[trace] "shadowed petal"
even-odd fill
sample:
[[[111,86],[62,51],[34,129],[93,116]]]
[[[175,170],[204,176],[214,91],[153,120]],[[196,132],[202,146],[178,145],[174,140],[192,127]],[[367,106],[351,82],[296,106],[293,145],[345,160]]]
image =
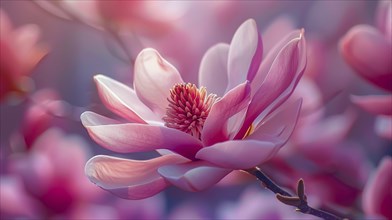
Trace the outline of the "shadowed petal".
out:
[[[134,78],[134,88],[139,99],[149,107],[153,112],[162,117],[166,110],[168,104],[167,97],[169,97],[170,89],[177,83],[184,83],[179,73],[175,67],[171,65],[168,61],[164,60],[156,50],[148,48],[140,52],[136,59],[135,63]]]
[[[123,124],[105,124],[106,121],[104,121],[90,113],[84,113],[81,117],[82,122],[92,139],[104,147],[110,150],[121,153],[141,152],[152,151],[158,149],[169,149],[189,158],[193,158],[195,153],[202,147],[201,142],[197,139],[190,135],[181,131],[157,125],[135,124],[131,123]]]
[[[234,140],[232,141],[221,142],[211,146],[203,148],[196,154],[196,158],[210,162],[219,166],[223,168],[234,169],[246,169],[251,168],[260,164],[264,162],[270,158],[274,154],[276,145],[274,143],[266,141],[248,140]]]
[[[257,91],[258,88],[262,85],[265,80],[266,77],[269,73],[273,63],[277,58],[279,53],[281,53],[282,49],[286,47],[295,39],[299,38],[299,36],[303,35],[303,31],[301,30],[296,30],[291,32],[285,36],[272,48],[270,50],[266,55],[261,64],[259,69],[258,70],[254,79],[251,83],[252,90]]]
[[[388,219],[392,219],[392,208],[391,210],[392,202],[392,193],[391,189],[392,181],[392,157],[387,156],[382,159],[379,166],[366,185],[364,190],[362,203],[363,209],[367,215],[380,215],[384,216]]]
[[[262,41],[259,32],[258,32],[256,23],[253,19],[249,19],[240,26],[235,33],[231,42],[228,57],[228,84],[227,91],[228,91],[246,80],[252,81],[258,69],[262,59]]]
[[[195,161],[197,162],[183,163],[185,164],[170,165],[159,167],[158,171],[164,178],[172,184],[182,189],[189,191],[199,191],[204,190],[210,187],[218,182],[225,176],[231,172],[232,170],[225,169],[217,167],[205,161]]]
[[[205,145],[210,145],[220,141],[227,140],[229,134],[228,131],[228,122],[229,118],[233,116],[237,113],[244,109],[248,106],[250,99],[250,92],[249,81],[239,85],[235,88],[231,90],[221,99],[213,105],[205,122],[203,127],[201,139]]]
[[[281,105],[285,101],[287,100],[294,90],[305,69],[306,63],[306,56],[305,39],[303,35],[303,31],[295,32],[297,34],[277,55],[263,83],[255,93],[249,106],[244,125],[239,133],[238,132],[237,138],[242,138],[246,131],[256,118],[261,120],[272,111]]]
[[[86,174],[91,181],[102,188],[107,190],[123,198],[130,199],[140,199],[149,197],[158,193],[168,186],[167,182],[157,173],[157,169],[163,165],[183,163],[190,161],[185,158],[175,154],[171,154],[158,157],[153,159],[142,161],[125,159],[99,155],[92,158],[87,162],[85,169]]]
[[[342,39],[340,43],[340,48],[344,58],[359,74],[363,78],[384,89],[392,91],[392,56],[391,52],[392,44],[376,29],[370,26],[364,25],[358,25],[351,29]]]
[[[262,141],[265,137],[269,138],[271,137],[275,137],[275,145],[279,147],[286,143],[288,139],[292,133],[297,122],[299,115],[301,109],[302,99],[295,101],[297,102],[282,105],[282,106],[271,114],[266,117],[265,119],[255,126],[255,131],[248,137],[245,139],[253,139]]]
[[[223,96],[227,86],[227,64],[228,60],[229,44],[220,43],[215,45],[208,50],[203,57],[200,65],[199,76],[199,86],[205,86],[208,92],[216,94],[221,97]]]
[[[351,96],[351,101],[365,110],[371,113],[376,114],[388,115],[392,115],[392,95],[369,95],[367,96]]]
[[[161,119],[154,115],[152,111],[139,100],[134,90],[123,84],[117,81],[103,75],[96,75],[94,78],[100,97],[102,101],[108,109],[122,117],[127,119],[133,122],[146,123],[145,120],[155,120],[159,121]]]

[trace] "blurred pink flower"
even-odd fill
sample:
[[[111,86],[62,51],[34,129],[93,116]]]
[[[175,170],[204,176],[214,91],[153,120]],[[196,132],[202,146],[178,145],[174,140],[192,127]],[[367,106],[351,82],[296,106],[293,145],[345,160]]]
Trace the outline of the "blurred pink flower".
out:
[[[377,169],[374,173],[366,185],[363,194],[362,203],[363,209],[366,214],[370,216],[377,217],[383,216],[387,219],[392,219],[392,171],[392,157],[387,156],[382,159]]]
[[[266,164],[266,171],[272,173],[277,181],[285,185],[289,185],[295,188],[291,179],[296,179],[303,178],[307,184],[307,195],[312,204],[322,206],[328,206],[332,204],[347,207],[351,207],[360,195],[362,189],[366,182],[370,170],[369,161],[366,160],[366,156],[359,146],[346,140],[356,118],[352,111],[348,111],[343,114],[325,117],[323,109],[310,115],[301,115],[296,128],[286,147],[274,158],[270,162]],[[304,99],[304,103],[308,102]]]
[[[253,20],[248,20],[242,24],[234,35],[231,44],[217,44],[207,51],[201,63],[199,75],[199,89],[194,84],[184,83],[177,69],[162,58],[158,52],[152,49],[145,49],[136,57],[134,75],[134,90],[108,77],[99,75],[94,78],[102,101],[112,111],[128,121],[126,123],[105,117],[92,112],[86,112],[81,115],[82,122],[92,138],[98,143],[108,149],[120,153],[143,152],[157,150],[163,156],[143,161],[123,159],[101,155],[94,157],[87,162],[85,171],[90,180],[99,186],[123,198],[138,199],[151,196],[161,191],[171,184],[189,191],[197,191],[205,189],[216,183],[233,170],[250,168],[259,165],[274,156],[289,137],[294,128],[301,104],[300,100],[293,103],[285,103],[297,84],[305,68],[306,62],[305,40],[301,29],[289,34],[270,51],[262,62],[262,50],[261,37]],[[206,88],[213,93],[208,95]]]
[[[32,24],[23,26],[19,28],[15,29],[12,25],[8,17],[4,11],[0,10],[0,26],[1,30],[0,35],[0,75],[1,79],[0,82],[0,101],[3,101],[7,96],[16,95],[21,95],[31,89],[31,83],[28,77],[33,68],[47,53],[47,49],[41,45],[36,44],[40,34],[37,26]]]
[[[380,116],[376,119],[375,131],[381,136],[392,140],[392,61],[392,8],[392,1],[380,1],[376,17],[377,27],[366,25],[359,25],[354,27],[341,39],[340,46],[341,52],[346,61],[355,69],[360,76],[378,87],[388,91],[389,95],[381,95],[353,96],[350,100],[369,112]]]
[[[35,2],[43,8],[55,15],[67,19],[76,19],[82,22],[99,29],[120,30],[125,30],[123,29],[134,31],[139,34],[160,34],[170,29],[175,23],[174,21],[180,18],[184,13],[188,7],[188,2],[166,2],[164,3],[160,1],[143,1],[139,0],[133,1],[114,0],[108,1],[84,1],[62,0],[54,2],[47,0],[39,0]]]
[[[18,190],[19,194],[29,198],[29,200],[33,200],[36,207],[32,211],[36,217],[61,216],[66,216],[71,213],[74,208],[90,202],[100,197],[101,192],[92,184],[84,178],[83,166],[88,158],[88,151],[86,143],[77,136],[67,136],[58,129],[52,128],[43,133],[40,137],[37,138],[32,147],[27,153],[14,154],[11,159],[10,172],[13,175],[21,179],[23,184],[23,189]],[[21,211],[32,207],[23,206],[28,203],[19,204]],[[1,194],[2,200],[8,200],[10,199],[8,194]],[[5,212],[11,211],[16,207],[9,206]]]
[[[349,30],[347,34],[341,39],[340,46],[341,52],[347,63],[349,63],[357,72],[363,78],[377,86],[391,92],[392,90],[392,52],[392,26],[391,22],[392,10],[391,1],[380,1],[378,14],[379,14],[379,30],[375,27],[367,25],[361,25],[355,26]]]

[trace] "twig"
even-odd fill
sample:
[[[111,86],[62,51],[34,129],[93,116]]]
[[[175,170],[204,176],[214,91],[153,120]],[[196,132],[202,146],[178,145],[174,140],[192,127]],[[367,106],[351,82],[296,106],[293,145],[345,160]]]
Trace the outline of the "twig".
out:
[[[289,193],[283,189],[274,182],[265,174],[257,167],[250,169],[244,171],[254,176],[263,183],[265,187],[275,193],[278,200],[287,205],[293,206],[297,208],[296,210],[303,213],[315,216],[322,218],[326,220],[342,220],[344,219],[330,213],[317,209],[310,207],[307,202],[307,198],[305,194],[305,189],[304,182],[301,178],[298,182],[297,187],[297,196],[293,196]]]

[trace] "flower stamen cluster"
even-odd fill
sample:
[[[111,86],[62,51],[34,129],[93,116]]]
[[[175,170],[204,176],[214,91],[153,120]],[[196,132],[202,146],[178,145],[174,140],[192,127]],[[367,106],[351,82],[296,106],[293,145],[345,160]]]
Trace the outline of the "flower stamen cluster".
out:
[[[206,119],[213,105],[217,101],[217,96],[214,94],[208,94],[207,96],[207,91],[205,87],[197,88],[197,86],[191,83],[183,83],[174,85],[170,92],[170,97],[168,97],[169,104],[167,108],[166,114],[163,118],[165,126],[179,130],[188,133],[197,138],[200,139],[203,126]]]

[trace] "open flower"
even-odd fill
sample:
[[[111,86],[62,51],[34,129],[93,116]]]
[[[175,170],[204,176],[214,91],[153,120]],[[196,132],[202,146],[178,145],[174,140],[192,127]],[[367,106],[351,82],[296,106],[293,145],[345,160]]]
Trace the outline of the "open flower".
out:
[[[216,183],[233,170],[251,168],[263,163],[277,153],[290,136],[296,123],[301,102],[285,103],[301,77],[306,65],[305,41],[302,30],[294,31],[272,49],[262,62],[262,43],[254,20],[248,20],[242,24],[236,32],[230,44],[218,44],[206,52],[201,64],[199,76],[199,86],[184,82],[176,68],[162,58],[158,52],[153,49],[145,49],[136,57],[134,73],[134,89],[102,75],[94,77],[102,101],[109,109],[129,122],[125,123],[90,112],[84,112],[81,116],[81,120],[91,137],[99,144],[110,150],[121,153],[142,152],[158,150],[161,156],[145,161],[123,159],[107,156],[95,156],[87,162],[85,171],[90,180],[99,186],[123,198],[138,199],[151,196],[161,191],[171,184],[189,191],[197,191],[205,189]]]
[[[73,135],[66,135],[60,130],[56,128],[50,128],[37,138],[32,145],[30,151],[18,154],[14,154],[9,162],[9,177],[5,177],[12,182],[4,181],[0,182],[2,190],[0,196],[1,204],[4,200],[6,204],[0,207],[1,211],[5,213],[6,218],[10,216],[21,217],[29,217],[32,219],[47,219],[51,216],[62,217],[66,218],[78,207],[88,206],[101,197],[102,192],[98,190],[88,181],[84,178],[83,166],[89,154],[87,144],[79,136]],[[3,187],[4,187],[13,193],[3,193]],[[72,158],[72,163],[69,163],[69,158]],[[2,181],[5,176],[1,176]]]
[[[378,116],[376,120],[375,131],[381,136],[390,139],[392,139],[392,63],[392,23],[391,25],[392,7],[392,1],[380,1],[377,13],[377,28],[369,25],[358,25],[352,28],[342,39],[340,43],[341,52],[346,61],[360,76],[378,87],[387,91],[387,95],[354,96],[350,100],[367,111]]]

